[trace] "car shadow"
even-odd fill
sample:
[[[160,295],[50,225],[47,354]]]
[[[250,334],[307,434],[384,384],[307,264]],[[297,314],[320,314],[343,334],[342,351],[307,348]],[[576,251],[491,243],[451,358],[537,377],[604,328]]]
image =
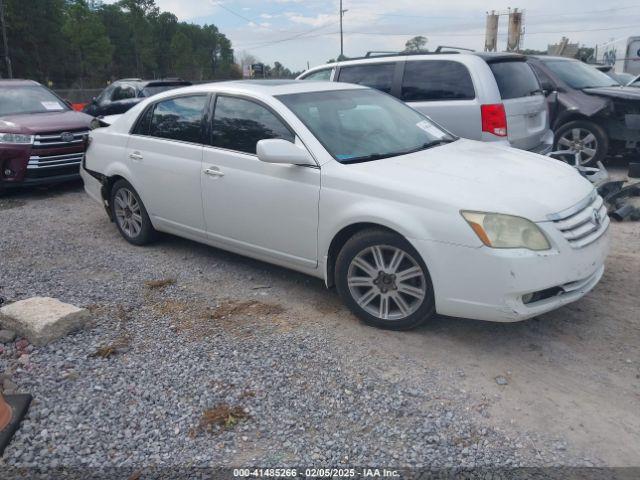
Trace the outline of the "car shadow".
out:
[[[0,190],[0,201],[5,200],[19,200],[24,201],[35,200],[63,195],[72,192],[80,192],[83,188],[83,183],[81,179],[68,181],[68,182],[37,186],[21,186],[8,188],[5,190]]]

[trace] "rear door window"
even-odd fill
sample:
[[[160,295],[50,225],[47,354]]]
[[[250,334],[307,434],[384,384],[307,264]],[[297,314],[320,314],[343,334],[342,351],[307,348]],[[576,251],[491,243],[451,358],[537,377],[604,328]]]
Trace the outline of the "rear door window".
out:
[[[156,104],[150,119],[149,132],[150,136],[193,143],[202,143],[202,123],[204,111],[208,101],[207,95],[190,96],[179,97],[163,101]],[[143,117],[141,127],[144,128],[144,119]]]
[[[136,97],[136,91],[134,87],[130,85],[119,85],[115,87],[115,88],[111,96],[111,101],[117,101],[129,99]]]
[[[538,80],[530,66],[525,61],[507,61],[503,62],[488,63],[493,73],[497,83],[502,99],[505,100],[524,97],[532,95],[540,91],[540,86]]]
[[[395,62],[378,64],[364,64],[341,67],[338,81],[342,82],[351,83],[367,86],[382,91],[386,93],[390,93],[392,89],[394,74],[396,66]]]
[[[408,102],[415,101],[469,100],[475,98],[474,86],[468,69],[462,64],[456,61],[440,60],[427,60],[423,61],[406,61],[401,90],[401,99]]]
[[[223,96],[218,96],[216,100],[212,133],[212,146],[251,154],[255,154],[257,142],[263,139],[283,139],[294,142],[295,138],[293,134],[285,124],[272,112],[258,103],[245,99]]]

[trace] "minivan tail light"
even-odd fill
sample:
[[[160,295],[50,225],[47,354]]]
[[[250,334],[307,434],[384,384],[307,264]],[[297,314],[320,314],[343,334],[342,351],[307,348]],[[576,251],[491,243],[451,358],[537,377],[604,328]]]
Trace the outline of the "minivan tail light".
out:
[[[506,113],[503,104],[486,104],[481,106],[482,131],[487,132],[502,137],[507,136],[507,126]]]

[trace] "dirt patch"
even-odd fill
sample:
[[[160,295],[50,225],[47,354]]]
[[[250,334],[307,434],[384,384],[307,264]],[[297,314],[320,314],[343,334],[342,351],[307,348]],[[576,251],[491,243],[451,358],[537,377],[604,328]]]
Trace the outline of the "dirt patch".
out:
[[[284,313],[285,309],[281,306],[277,304],[264,303],[256,300],[240,301],[232,300],[218,306],[209,317],[215,320],[236,316],[262,317],[272,315],[278,315]]]
[[[156,289],[162,289],[168,286],[173,285],[177,282],[175,278],[168,278],[166,279],[155,280],[151,280],[145,281],[145,283],[146,287],[153,290]]]
[[[171,321],[171,327],[175,332],[190,335],[196,338],[205,337],[221,329],[229,333],[241,336],[253,336],[258,332],[262,333],[290,331],[295,326],[285,314],[287,310],[279,304],[262,302],[257,300],[240,301],[240,300],[224,300],[216,307],[173,300],[169,300],[152,305],[152,309],[160,316],[169,317]]]
[[[214,407],[204,411],[197,427],[191,432],[194,436],[201,432],[210,433],[218,433],[226,429],[231,429],[240,421],[249,417],[248,413],[240,406],[231,406],[225,403],[222,403]]]
[[[130,349],[130,336],[128,332],[127,326],[129,322],[129,314],[125,308],[121,306],[118,306],[115,314],[118,319],[118,324],[119,336],[112,342],[107,345],[101,346],[93,353],[88,356],[93,357],[108,358],[114,355],[128,352]],[[93,313],[101,308],[100,306],[90,306],[89,310]]]

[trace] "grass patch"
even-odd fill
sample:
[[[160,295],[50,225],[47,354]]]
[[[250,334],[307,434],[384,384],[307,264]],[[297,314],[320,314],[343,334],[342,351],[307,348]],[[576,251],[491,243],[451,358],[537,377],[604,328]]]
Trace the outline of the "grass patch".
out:
[[[231,406],[226,403],[222,403],[214,407],[204,411],[195,432],[196,434],[200,432],[213,433],[232,428],[240,421],[249,417],[248,413],[240,406]]]

